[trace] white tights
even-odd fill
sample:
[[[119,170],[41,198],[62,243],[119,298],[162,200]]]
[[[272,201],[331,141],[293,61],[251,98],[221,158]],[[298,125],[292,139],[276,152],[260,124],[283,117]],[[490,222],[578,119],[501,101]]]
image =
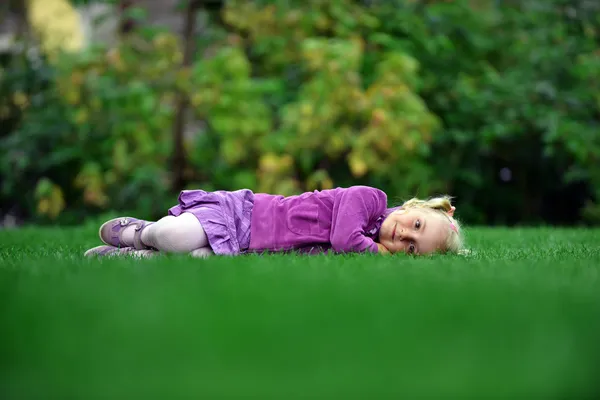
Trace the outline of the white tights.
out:
[[[205,231],[199,221],[193,214],[187,213],[183,213],[178,216],[166,216],[154,223],[144,228],[141,233],[141,241],[147,246],[152,247],[160,251],[178,253],[188,253],[195,257],[205,257],[212,254]],[[133,243],[133,237],[135,226],[130,226],[123,233],[123,239],[127,242]]]

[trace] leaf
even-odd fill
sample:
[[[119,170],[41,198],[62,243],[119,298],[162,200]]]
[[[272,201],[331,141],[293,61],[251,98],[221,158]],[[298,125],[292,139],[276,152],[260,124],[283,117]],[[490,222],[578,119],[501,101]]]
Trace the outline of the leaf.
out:
[[[369,169],[367,164],[357,153],[353,152],[348,158],[348,162],[351,172],[354,177],[359,178],[365,175]]]

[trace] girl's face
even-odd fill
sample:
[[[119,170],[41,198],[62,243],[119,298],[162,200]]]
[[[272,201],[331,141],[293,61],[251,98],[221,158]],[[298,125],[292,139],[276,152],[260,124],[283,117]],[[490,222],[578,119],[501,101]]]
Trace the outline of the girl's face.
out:
[[[435,252],[439,250],[445,250],[445,243],[449,234],[449,221],[437,212],[430,212],[426,210],[417,208],[413,208],[406,210],[398,210],[389,215],[384,221],[380,230],[379,242],[388,249],[391,253],[402,252],[409,254],[427,254]]]

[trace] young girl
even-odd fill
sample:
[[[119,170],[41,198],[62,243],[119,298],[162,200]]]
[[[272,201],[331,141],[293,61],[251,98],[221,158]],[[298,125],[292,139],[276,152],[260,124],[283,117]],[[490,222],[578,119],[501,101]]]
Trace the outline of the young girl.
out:
[[[151,222],[129,217],[113,218],[102,225],[99,232],[100,238],[108,246],[99,246],[87,251],[85,256],[131,254],[139,256],[149,256],[159,252],[188,253],[198,258],[212,254],[233,255],[245,253],[298,251],[307,253],[326,252],[336,253],[365,252],[384,254],[402,252],[416,255],[437,252],[458,252],[462,247],[462,237],[459,224],[453,217],[455,209],[446,196],[425,200],[413,199],[396,208],[387,208],[387,196],[380,189],[364,186],[309,192],[291,197],[258,193],[248,190],[207,192],[200,190],[181,191],[178,204],[170,209],[168,215],[156,222]]]

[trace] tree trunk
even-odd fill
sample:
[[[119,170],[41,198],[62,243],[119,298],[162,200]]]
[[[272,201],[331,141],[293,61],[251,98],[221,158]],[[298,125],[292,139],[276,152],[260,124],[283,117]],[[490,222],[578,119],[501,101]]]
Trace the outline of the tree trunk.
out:
[[[134,29],[135,25],[135,21],[131,18],[124,15],[131,6],[133,6],[133,0],[120,0],[119,5],[119,9],[121,16],[120,15],[119,34],[126,34],[130,32]]]
[[[185,172],[186,166],[186,159],[184,145],[185,116],[188,105],[188,100],[186,94],[179,91],[176,98],[176,113],[173,128],[173,143],[172,190],[177,191],[182,190],[186,184]],[[191,65],[194,49],[194,36],[196,20],[196,12],[200,6],[201,0],[188,0],[184,16],[183,39],[184,46],[183,63],[183,68],[187,68]]]

